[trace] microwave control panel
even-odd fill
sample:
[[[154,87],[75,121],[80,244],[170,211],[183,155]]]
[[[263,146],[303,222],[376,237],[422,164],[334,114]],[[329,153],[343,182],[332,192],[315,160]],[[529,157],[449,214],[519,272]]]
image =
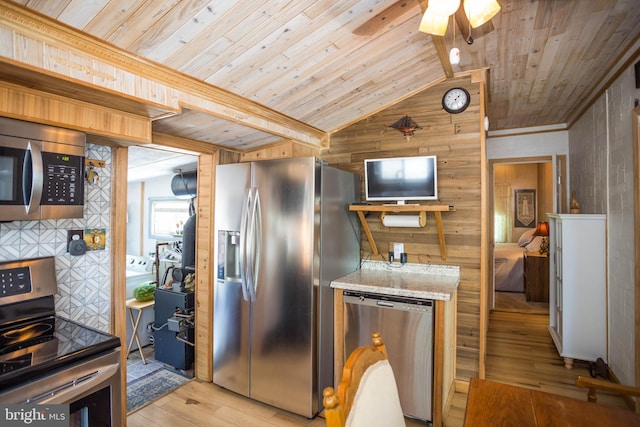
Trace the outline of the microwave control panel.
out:
[[[85,159],[81,156],[67,155],[56,153],[42,152],[43,162],[44,182],[42,200],[41,205],[82,205],[84,202],[83,194],[84,190],[83,175],[84,169],[83,164]]]

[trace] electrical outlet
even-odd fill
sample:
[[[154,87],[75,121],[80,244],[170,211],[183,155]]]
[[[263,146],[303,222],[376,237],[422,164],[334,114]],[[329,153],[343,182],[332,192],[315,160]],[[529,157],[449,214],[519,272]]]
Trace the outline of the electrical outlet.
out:
[[[83,240],[84,238],[84,231],[82,230],[68,230],[67,243],[67,253],[69,250],[69,244],[74,240]]]
[[[395,259],[400,261],[401,255],[404,251],[404,244],[402,243],[393,243],[394,260]]]

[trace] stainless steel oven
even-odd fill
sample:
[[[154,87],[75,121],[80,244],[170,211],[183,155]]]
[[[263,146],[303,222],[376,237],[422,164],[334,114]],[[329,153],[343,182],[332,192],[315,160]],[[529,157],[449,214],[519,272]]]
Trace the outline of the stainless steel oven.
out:
[[[115,351],[87,360],[72,364],[26,383],[11,388],[0,393],[0,402],[8,404],[65,404],[69,405],[70,425],[79,427],[108,426],[119,425],[120,416],[122,408],[120,401],[121,384],[120,379],[120,351]]]
[[[58,218],[75,218],[83,216],[84,194],[84,156],[86,136],[80,132],[0,117],[0,221],[53,219]]]
[[[55,261],[53,257],[0,263],[0,385],[0,404],[38,405],[57,404],[69,405],[70,426],[119,426],[122,412],[121,389],[120,340],[114,336],[55,315],[54,298],[57,288],[55,281]]]

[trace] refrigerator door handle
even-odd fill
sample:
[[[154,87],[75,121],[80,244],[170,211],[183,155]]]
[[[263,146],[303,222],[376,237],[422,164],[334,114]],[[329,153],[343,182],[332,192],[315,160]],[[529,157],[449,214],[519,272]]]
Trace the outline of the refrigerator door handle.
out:
[[[248,286],[247,284],[248,280],[248,274],[247,249],[248,227],[251,199],[251,189],[247,189],[245,193],[244,202],[242,207],[241,220],[240,237],[239,260],[239,265],[241,277],[241,284],[244,300],[249,301]]]
[[[254,241],[254,233],[253,214],[255,207],[255,198],[254,193],[255,189],[252,187],[249,189],[251,202],[248,206],[247,217],[246,246],[245,267],[247,280],[246,281],[246,287],[247,301],[255,301],[255,298],[253,294],[253,290],[254,274],[253,270],[254,248],[253,249]]]
[[[257,188],[256,187],[252,214],[252,225],[253,238],[252,240],[254,245],[252,249],[252,276],[253,280],[252,287],[249,291],[253,302],[255,301],[257,292],[262,247],[262,224],[260,202],[260,196]]]

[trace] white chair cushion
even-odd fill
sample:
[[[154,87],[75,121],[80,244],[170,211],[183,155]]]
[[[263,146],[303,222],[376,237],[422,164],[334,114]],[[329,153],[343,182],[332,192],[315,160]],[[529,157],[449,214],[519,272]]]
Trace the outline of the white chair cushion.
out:
[[[346,421],[346,427],[393,427],[406,426],[399,398],[397,386],[393,372],[388,360],[382,360],[369,367],[362,377],[350,412]]]

